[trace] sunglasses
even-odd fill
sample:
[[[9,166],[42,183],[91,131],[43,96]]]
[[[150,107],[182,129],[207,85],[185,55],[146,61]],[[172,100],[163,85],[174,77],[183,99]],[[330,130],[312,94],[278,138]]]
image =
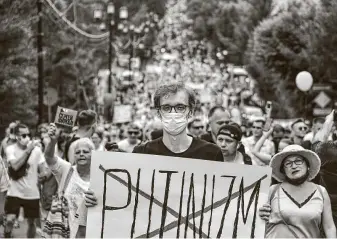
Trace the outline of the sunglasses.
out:
[[[307,131],[308,129],[308,127],[299,127],[298,129],[301,131]]]
[[[128,134],[131,135],[138,135],[139,133],[140,132],[132,131],[128,131]]]
[[[20,134],[22,135],[18,135],[23,138],[30,137],[31,137],[31,134]]]

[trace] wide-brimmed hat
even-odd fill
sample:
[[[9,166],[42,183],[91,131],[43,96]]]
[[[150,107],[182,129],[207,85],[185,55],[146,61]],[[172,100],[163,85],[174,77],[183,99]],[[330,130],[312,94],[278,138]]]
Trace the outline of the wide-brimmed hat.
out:
[[[315,178],[318,173],[319,173],[321,164],[321,161],[318,155],[312,151],[304,149],[304,148],[299,145],[290,145],[286,147],[281,151],[281,152],[273,156],[270,163],[270,167],[272,168],[272,175],[277,181],[282,182],[286,180],[284,173],[281,172],[281,166],[284,159],[291,155],[299,155],[307,159],[307,160],[309,164],[309,171],[308,180],[310,181]]]

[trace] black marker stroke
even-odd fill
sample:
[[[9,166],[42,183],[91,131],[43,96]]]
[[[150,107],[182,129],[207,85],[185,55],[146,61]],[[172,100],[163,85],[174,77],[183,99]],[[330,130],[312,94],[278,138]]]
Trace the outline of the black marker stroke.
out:
[[[181,193],[179,207],[178,224],[179,225],[180,225],[182,212],[182,207],[184,192],[185,175],[185,170],[183,173],[181,188]],[[180,236],[180,226],[178,226],[177,229],[177,233],[176,238],[179,238]]]
[[[207,236],[209,239],[210,235],[210,231],[212,222],[213,210],[214,197],[215,181],[215,175],[213,175],[212,186],[212,196],[211,201],[210,218],[208,226],[208,232]]]
[[[219,232],[218,230],[217,238],[221,238],[223,230],[224,223],[226,214],[229,207],[231,201],[232,193],[233,188],[236,177],[237,176],[220,176],[223,177],[232,178],[229,189],[228,190],[228,196],[226,201],[226,205],[225,205],[222,217],[220,223]]]
[[[146,238],[150,237],[149,236],[150,229],[151,225],[152,209],[153,203],[154,185],[155,181],[155,170],[153,170],[152,180],[151,185],[151,194],[149,208],[149,215],[147,231]]]
[[[108,175],[123,185],[127,187],[128,185],[124,180],[117,176],[111,173],[108,173]],[[179,215],[176,211],[169,207],[167,207],[167,212],[168,212],[173,216],[178,219]],[[151,200],[151,196],[146,193],[140,189],[139,190],[139,194],[145,198],[149,200]],[[159,235],[159,230],[161,229],[157,229],[151,232],[150,231],[148,238],[150,238]],[[163,207],[163,205],[159,200],[154,197],[153,198],[153,203],[160,207]],[[101,164],[98,168],[104,172],[106,171],[102,165]],[[144,234],[142,235],[135,238],[142,238],[147,237],[147,234]],[[132,185],[131,184],[131,189],[132,191],[136,191],[136,188]],[[192,224],[190,223],[188,223],[190,228],[193,230],[194,230],[194,228]],[[164,232],[168,231],[166,226],[165,225]],[[181,217],[182,222],[184,219],[185,221],[185,217]],[[208,238],[204,233],[203,237]],[[104,227],[104,225],[101,226]]]
[[[201,211],[200,223],[199,230],[199,238],[202,238],[202,229],[204,217],[205,202],[206,198],[207,182],[207,174],[204,174],[204,188],[202,200]]]
[[[135,228],[137,213],[138,202],[139,194],[139,189],[140,177],[141,169],[138,169],[137,177],[136,192],[135,202],[133,214],[133,222],[131,228],[131,237],[129,238],[133,238],[134,232],[135,232]]]
[[[160,170],[159,173],[166,173],[167,175],[166,180],[165,191],[164,200],[162,208],[161,224],[160,227],[159,238],[163,238],[163,236],[165,224],[167,214],[168,200],[170,188],[171,177],[173,173],[178,173],[178,171],[164,171]]]

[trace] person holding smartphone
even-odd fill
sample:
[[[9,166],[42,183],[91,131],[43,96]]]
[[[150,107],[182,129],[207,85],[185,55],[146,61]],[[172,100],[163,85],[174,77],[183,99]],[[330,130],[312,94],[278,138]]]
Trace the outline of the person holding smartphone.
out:
[[[271,114],[272,107],[271,102],[267,102],[266,109],[266,119],[264,118],[260,118],[256,119],[253,123],[252,128],[253,135],[250,137],[242,139],[242,144],[245,146],[247,154],[252,158],[253,164],[254,165],[264,166],[268,165],[268,160],[264,160],[266,156],[266,158],[271,158],[271,156],[275,154],[275,150],[274,143],[270,140],[268,138],[264,139],[264,141],[261,147],[259,147],[259,151],[254,150],[255,146],[259,140],[263,137],[263,131],[268,132],[270,129],[272,124],[272,120],[270,116]],[[264,155],[263,159],[259,157],[260,153]]]

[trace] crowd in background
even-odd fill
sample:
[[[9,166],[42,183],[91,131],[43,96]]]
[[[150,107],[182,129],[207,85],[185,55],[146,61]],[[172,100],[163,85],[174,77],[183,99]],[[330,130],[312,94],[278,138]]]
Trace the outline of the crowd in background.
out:
[[[296,119],[287,128],[279,124],[265,125],[271,115],[256,117],[252,121],[242,120],[242,112],[238,118],[234,109],[239,108],[224,106],[224,99],[217,99],[207,104],[201,103],[194,91],[182,83],[172,83],[158,88],[153,97],[153,108],[146,103],[142,105],[141,99],[136,105],[137,110],[133,115],[132,121],[118,124],[100,122],[97,113],[91,110],[86,110],[79,112],[76,126],[69,133],[59,130],[55,125],[45,124],[40,125],[35,135],[31,134],[32,130],[21,122],[12,122],[6,132],[6,137],[1,144],[1,163],[0,180],[1,198],[0,213],[5,214],[0,222],[5,226],[4,233],[5,237],[10,237],[14,227],[19,227],[22,214],[29,219],[40,218],[39,222],[28,220],[28,237],[33,237],[41,227],[46,232],[52,227],[48,223],[48,214],[51,209],[53,197],[59,190],[60,185],[67,185],[65,195],[71,203],[69,205],[69,222],[71,226],[70,237],[85,237],[86,217],[86,210],[83,199],[83,194],[87,195],[87,202],[96,198],[89,199],[91,151],[113,151],[129,153],[144,153],[184,157],[260,166],[271,166],[273,170],[273,185],[281,182],[283,194],[275,197],[284,200],[288,196],[299,208],[287,208],[285,215],[290,224],[295,224],[291,230],[301,237],[319,237],[316,227],[330,237],[336,234],[337,206],[335,184],[337,180],[336,170],[337,165],[334,160],[337,155],[336,145],[337,133],[334,123],[334,112],[325,118],[315,118],[312,122],[302,119]],[[276,226],[283,218],[277,215],[275,206],[272,202],[265,210],[263,215],[274,226],[270,227],[269,237],[282,235],[284,228],[280,229]],[[9,170],[18,170],[28,161],[29,165],[21,179],[15,181]],[[298,185],[305,185],[302,194],[304,198],[296,192]],[[178,146],[170,139],[178,136],[182,138]],[[308,222],[306,218],[311,213],[315,214]],[[315,203],[309,205],[305,202],[316,199]],[[303,184],[310,179],[314,184]],[[316,184],[322,185],[316,190]],[[303,171],[303,175],[295,176]],[[67,179],[70,171],[71,177]]]

